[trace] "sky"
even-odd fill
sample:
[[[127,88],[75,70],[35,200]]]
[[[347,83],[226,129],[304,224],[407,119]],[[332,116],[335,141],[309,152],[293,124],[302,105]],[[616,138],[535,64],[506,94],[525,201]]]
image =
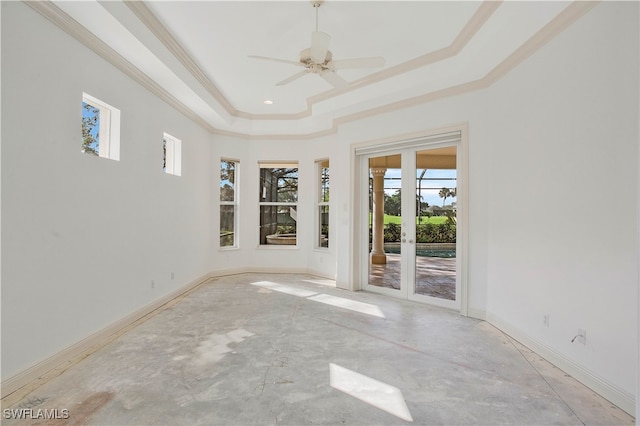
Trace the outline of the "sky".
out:
[[[434,189],[423,189],[421,193],[424,202],[425,201],[431,206],[442,206],[443,200],[438,194],[441,187],[455,188],[457,185],[455,180],[430,180],[427,178],[443,179],[441,178],[450,179],[456,177],[456,170],[445,170],[429,169],[424,175],[422,183],[422,188],[436,188]],[[387,169],[385,176],[385,192],[389,195],[395,194],[396,189],[400,189],[401,183],[400,177],[401,175],[401,169]],[[446,198],[446,204],[449,205],[452,201],[455,202],[456,198]],[[421,174],[422,169],[417,170],[416,179]]]
[[[97,150],[99,143],[99,135],[100,119],[98,119],[98,123],[90,132],[96,140],[91,146],[93,148]],[[99,111],[100,110],[96,109],[89,110],[83,106],[88,105],[86,102],[83,102],[82,115],[83,118],[91,118],[98,114],[99,117]]]

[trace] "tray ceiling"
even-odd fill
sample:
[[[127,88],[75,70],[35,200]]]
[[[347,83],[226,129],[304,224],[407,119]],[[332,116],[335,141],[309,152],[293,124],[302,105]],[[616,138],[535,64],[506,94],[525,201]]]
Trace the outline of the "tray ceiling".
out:
[[[311,1],[141,1],[125,2],[117,1],[47,1],[28,4],[183,112],[213,132],[247,137],[302,139],[335,132],[340,124],[387,111],[487,87],[520,63],[594,6],[595,2],[399,1],[324,1],[317,10],[318,30],[331,35],[329,49],[335,59],[384,56],[383,68],[345,69],[335,71],[350,84],[337,89],[316,74],[308,74],[282,87],[275,84],[304,69],[293,64],[253,59],[250,55],[266,56],[297,62],[303,49],[311,46],[311,34],[316,28],[316,10]]]

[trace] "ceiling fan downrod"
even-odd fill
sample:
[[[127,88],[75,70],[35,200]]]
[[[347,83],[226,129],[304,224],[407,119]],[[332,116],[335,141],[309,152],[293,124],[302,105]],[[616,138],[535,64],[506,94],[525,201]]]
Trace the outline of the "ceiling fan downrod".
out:
[[[315,29],[317,33],[318,30],[318,10],[321,5],[323,2],[323,0],[312,0],[312,5],[315,9],[316,13],[316,25]]]

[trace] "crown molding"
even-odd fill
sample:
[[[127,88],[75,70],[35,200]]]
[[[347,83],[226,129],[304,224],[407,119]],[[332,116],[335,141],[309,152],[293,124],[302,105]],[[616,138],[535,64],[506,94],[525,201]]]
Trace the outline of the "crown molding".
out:
[[[119,69],[190,119],[213,134],[251,140],[310,140],[337,133],[342,125],[382,114],[413,107],[449,97],[487,88],[496,82],[597,5],[599,1],[574,1],[498,65],[492,69],[482,78],[387,104],[334,118],[331,127],[309,133],[293,134],[255,134],[219,129],[213,126],[173,96],[139,69],[50,1],[24,1],[26,4]],[[457,54],[477,32],[496,9],[498,2],[485,1],[449,48],[438,50],[401,65],[411,67],[417,67],[429,64]],[[190,57],[167,31],[168,38],[162,42],[180,59],[187,61],[188,68],[199,81],[203,78],[212,86],[210,89],[222,96]],[[143,2],[125,2],[137,15],[136,10],[148,19],[147,12],[153,14]],[[283,119],[282,115],[259,115],[237,112],[248,116],[235,116],[253,120],[266,120]],[[145,25],[160,25],[159,32],[166,31],[154,15]],[[314,102],[320,102],[320,96],[330,96],[326,94],[319,94]],[[290,120],[292,115],[286,115]],[[375,75],[388,71],[384,70]]]
[[[226,136],[245,139],[246,140],[272,140],[279,141],[306,140],[310,140],[330,135],[336,134],[338,131],[338,122],[334,120],[331,128],[303,134],[250,134],[219,129],[215,129],[212,133],[216,135]]]
[[[435,101],[441,99],[487,88],[499,80],[545,45],[549,41],[576,21],[598,4],[598,1],[574,1],[558,15],[532,36],[509,56],[480,79],[424,94],[378,107],[344,116],[337,119],[338,125],[370,117]]]
[[[230,115],[237,117],[245,115],[236,109],[212,82],[205,73],[183,47],[158,19],[144,1],[131,1],[127,0],[123,2],[138,18],[188,71],[199,83],[210,94],[223,106]]]
[[[49,0],[29,1],[24,0],[23,2],[94,52],[156,95],[190,119],[210,131],[215,131],[214,127],[173,96],[143,72],[79,23]]]
[[[593,0],[585,1],[575,0],[564,9],[564,10],[526,41],[502,62],[492,69],[485,77],[487,86],[491,85],[497,81],[541,48],[547,43],[575,22],[600,3],[600,0]]]
[[[253,120],[297,120],[312,116],[312,105],[379,82],[455,56],[460,53],[493,14],[501,4],[503,0],[484,0],[478,9],[449,46],[426,54],[400,64],[382,70],[352,82],[344,88],[338,89],[332,89],[307,98],[307,108],[296,113],[286,114],[255,114],[243,111],[237,110],[206,75],[189,54],[162,23],[144,1],[125,0],[124,2],[140,20],[165,46],[176,58],[193,76],[225,109],[231,116]]]
[[[296,120],[311,116],[311,108],[308,106],[306,110],[298,113],[290,114],[254,114],[243,111],[237,110],[215,85],[211,80],[187,51],[175,38],[171,33],[162,23],[144,1],[125,0],[124,2],[138,18],[174,56],[196,80],[200,83],[202,87],[220,103],[231,116],[252,120]]]
[[[507,74],[540,49],[547,43],[596,6],[600,1],[578,1],[573,2],[554,18],[525,42],[509,56],[480,79],[460,84],[384,105],[335,118],[331,129],[297,136],[287,135],[250,135],[249,139],[281,140],[292,139],[312,139],[336,133],[342,125],[383,114],[417,106],[450,97],[488,88]]]
[[[350,83],[347,87],[340,89],[334,89],[313,96],[308,99],[309,106],[336,96],[359,89],[372,84],[430,65],[458,55],[477,33],[493,14],[501,4],[503,0],[493,1],[484,0],[478,9],[451,44],[448,46],[415,58],[406,62],[390,67],[374,73]]]

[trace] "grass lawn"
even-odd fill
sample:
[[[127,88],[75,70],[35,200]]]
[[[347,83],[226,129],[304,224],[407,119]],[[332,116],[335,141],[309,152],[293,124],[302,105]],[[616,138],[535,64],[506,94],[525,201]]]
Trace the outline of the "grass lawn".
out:
[[[439,224],[445,223],[447,220],[447,216],[436,216],[428,217],[422,216],[419,223],[426,224],[426,223]],[[385,214],[384,219],[384,223],[386,224],[390,223],[401,224],[401,217],[388,215]],[[416,217],[416,221],[418,220]]]

